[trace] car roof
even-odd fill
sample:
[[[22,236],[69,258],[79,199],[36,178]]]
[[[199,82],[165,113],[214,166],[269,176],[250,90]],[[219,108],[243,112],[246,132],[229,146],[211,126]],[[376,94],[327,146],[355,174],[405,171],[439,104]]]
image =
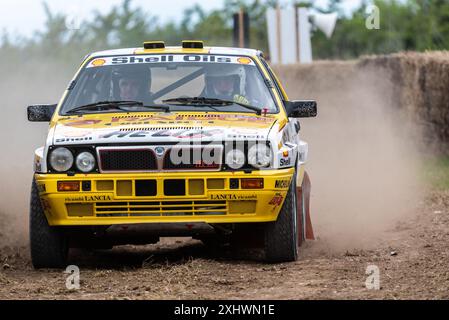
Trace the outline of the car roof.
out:
[[[207,54],[230,55],[259,56],[263,56],[262,51],[254,49],[241,48],[231,47],[205,47],[201,49],[187,49],[180,46],[170,46],[166,48],[146,50],[142,47],[138,48],[127,48],[108,50],[95,52],[91,53],[88,57],[112,56],[119,55],[147,54],[155,53],[160,54],[172,54],[176,53],[193,54]]]

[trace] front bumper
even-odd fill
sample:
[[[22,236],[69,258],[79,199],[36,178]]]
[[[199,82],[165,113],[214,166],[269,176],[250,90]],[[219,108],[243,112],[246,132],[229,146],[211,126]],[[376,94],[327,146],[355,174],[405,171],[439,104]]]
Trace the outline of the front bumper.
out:
[[[243,172],[193,172],[129,174],[79,174],[72,176],[61,174],[34,174],[43,207],[50,226],[86,226],[149,223],[187,223],[192,222],[219,223],[267,222],[276,220],[286,195],[295,169],[290,169],[254,171],[248,174]],[[242,189],[241,182],[242,178],[263,178],[264,184],[263,189]],[[80,181],[82,191],[76,192],[58,191],[58,182]],[[142,186],[153,185],[153,195],[142,195],[147,192],[142,190]],[[166,195],[174,193],[170,189],[176,189],[177,195]],[[240,181],[236,189],[235,180]]]

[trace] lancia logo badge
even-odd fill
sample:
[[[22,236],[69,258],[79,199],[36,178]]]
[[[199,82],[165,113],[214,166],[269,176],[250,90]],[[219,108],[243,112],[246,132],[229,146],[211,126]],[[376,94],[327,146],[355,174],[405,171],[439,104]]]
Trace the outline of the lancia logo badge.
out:
[[[163,155],[165,150],[164,147],[157,147],[156,146],[155,151],[158,156],[162,156]]]

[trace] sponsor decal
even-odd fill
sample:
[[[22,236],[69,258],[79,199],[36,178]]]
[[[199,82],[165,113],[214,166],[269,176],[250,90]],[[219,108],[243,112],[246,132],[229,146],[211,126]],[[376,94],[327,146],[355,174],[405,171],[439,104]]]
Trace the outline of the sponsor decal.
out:
[[[132,126],[153,125],[161,125],[159,124],[172,125],[193,126],[197,125],[198,126],[202,124],[201,122],[181,121],[160,120],[155,121],[151,122],[152,121],[144,120],[146,121],[131,122],[127,122],[117,123],[117,125],[124,126]],[[115,122],[110,122],[112,123],[106,123],[103,125],[108,126],[113,126]],[[214,122],[208,122],[207,123],[211,124]]]
[[[74,127],[85,126],[94,125],[99,123],[103,120],[96,120],[92,119],[90,120],[79,120],[65,123],[66,126],[70,126]]]
[[[99,137],[102,139],[108,139],[113,137],[120,138],[126,138],[124,137],[133,138],[160,137],[170,137],[182,139],[195,138],[211,137],[221,132],[220,130],[192,130],[188,129],[186,130],[162,130],[154,132],[145,131],[141,130],[135,131],[125,131],[127,132],[120,131],[116,131],[108,133]]]
[[[153,63],[173,63],[180,62],[187,63],[191,62],[214,63],[244,64],[249,65],[255,65],[254,61],[246,57],[219,55],[211,55],[189,54],[182,55],[182,54],[164,54],[160,55],[136,55],[124,56],[106,57],[94,60],[87,65],[87,68],[114,65]]]
[[[284,189],[289,187],[290,181],[289,179],[284,179],[282,180],[276,180],[275,184],[275,188],[280,188]]]
[[[36,162],[34,167],[34,171],[37,172],[42,172],[42,164],[40,162]]]
[[[77,129],[70,127],[72,126],[61,126],[63,127],[58,127],[57,133],[55,139],[55,143],[74,142],[92,141],[93,139],[92,135],[93,131],[91,130],[82,129],[76,128]]]
[[[89,135],[92,134],[92,130],[78,129],[74,129],[70,127],[69,128],[65,128],[61,130],[61,135],[67,138],[73,137],[74,138],[84,137]]]
[[[240,57],[242,58],[238,58],[237,61],[242,64],[250,64],[252,60],[250,58],[244,57]]]
[[[112,197],[108,195],[87,195],[85,196],[73,197],[69,197],[65,198],[65,202],[83,202],[102,201],[111,201],[112,199]]]
[[[36,156],[35,158],[34,167],[34,171],[37,172],[42,172],[42,165],[41,160],[40,158]],[[39,192],[43,192],[45,191],[41,191],[39,188],[42,185],[38,185],[38,187]],[[45,188],[45,185],[44,186]]]
[[[153,150],[155,150],[156,155],[160,157],[161,156],[164,154],[165,150],[165,148],[163,147],[157,147]]]
[[[94,67],[103,66],[106,62],[106,60],[102,59],[96,59],[92,61],[91,65]]]
[[[91,141],[94,139],[91,137],[80,137],[76,138],[57,138],[55,139],[55,143],[73,142],[80,142],[87,141]]]
[[[147,63],[171,62],[174,62],[174,55],[154,55],[152,56],[132,56],[114,57],[110,60],[110,64],[116,65],[125,64]]]
[[[283,200],[283,198],[282,194],[278,193],[276,193],[274,197],[270,200],[269,205],[272,205],[276,207],[281,205]]]
[[[281,158],[280,161],[280,166],[282,167],[290,165],[291,161],[291,159],[289,158]]]
[[[201,160],[199,160],[194,163],[194,167],[197,169],[215,169],[219,168],[219,164],[215,163],[216,162],[210,163],[206,163],[208,162]]]
[[[245,135],[239,134],[228,134],[227,136],[228,138],[239,139],[266,139],[266,136],[262,135],[249,135],[243,134]]]
[[[85,200],[88,201],[108,201],[112,200],[111,196],[107,195],[94,195],[90,196],[84,196]]]
[[[144,116],[138,117],[140,116],[132,116],[130,117],[113,117],[110,122],[103,124],[106,126],[111,126],[115,124],[120,125],[136,125],[149,124],[151,120],[161,120],[161,119],[165,120],[167,118],[163,117]]]
[[[212,194],[210,197],[211,200],[257,200],[257,195],[253,194],[254,195],[245,195],[227,194]]]
[[[111,126],[115,124],[126,125],[139,125],[155,123],[162,124],[191,124],[191,121],[197,121],[197,123],[202,123],[206,122],[211,124],[217,121],[226,121],[247,122],[254,123],[258,122],[265,123],[270,123],[274,119],[261,117],[242,115],[212,114],[204,115],[186,115],[180,114],[178,115],[155,115],[115,117],[112,117],[110,122],[103,124],[106,126]],[[93,120],[84,120],[88,122]],[[73,121],[71,126],[74,126]],[[95,121],[101,121],[100,119]]]
[[[46,199],[41,199],[41,203],[43,211],[48,214],[51,215],[52,208],[51,207],[50,202]]]
[[[81,197],[70,198],[72,197],[67,197],[65,198],[65,202],[84,202],[84,200],[85,202],[84,197],[80,196]]]

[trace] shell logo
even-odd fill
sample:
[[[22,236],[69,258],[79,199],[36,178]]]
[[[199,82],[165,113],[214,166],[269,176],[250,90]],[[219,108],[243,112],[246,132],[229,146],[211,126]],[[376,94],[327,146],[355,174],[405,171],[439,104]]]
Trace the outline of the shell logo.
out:
[[[102,59],[97,59],[93,61],[92,60],[92,64],[91,62],[92,66],[98,67],[96,66],[103,66],[106,62],[106,60]]]
[[[241,57],[236,60],[241,64],[249,64],[251,63],[251,59],[245,57]]]

